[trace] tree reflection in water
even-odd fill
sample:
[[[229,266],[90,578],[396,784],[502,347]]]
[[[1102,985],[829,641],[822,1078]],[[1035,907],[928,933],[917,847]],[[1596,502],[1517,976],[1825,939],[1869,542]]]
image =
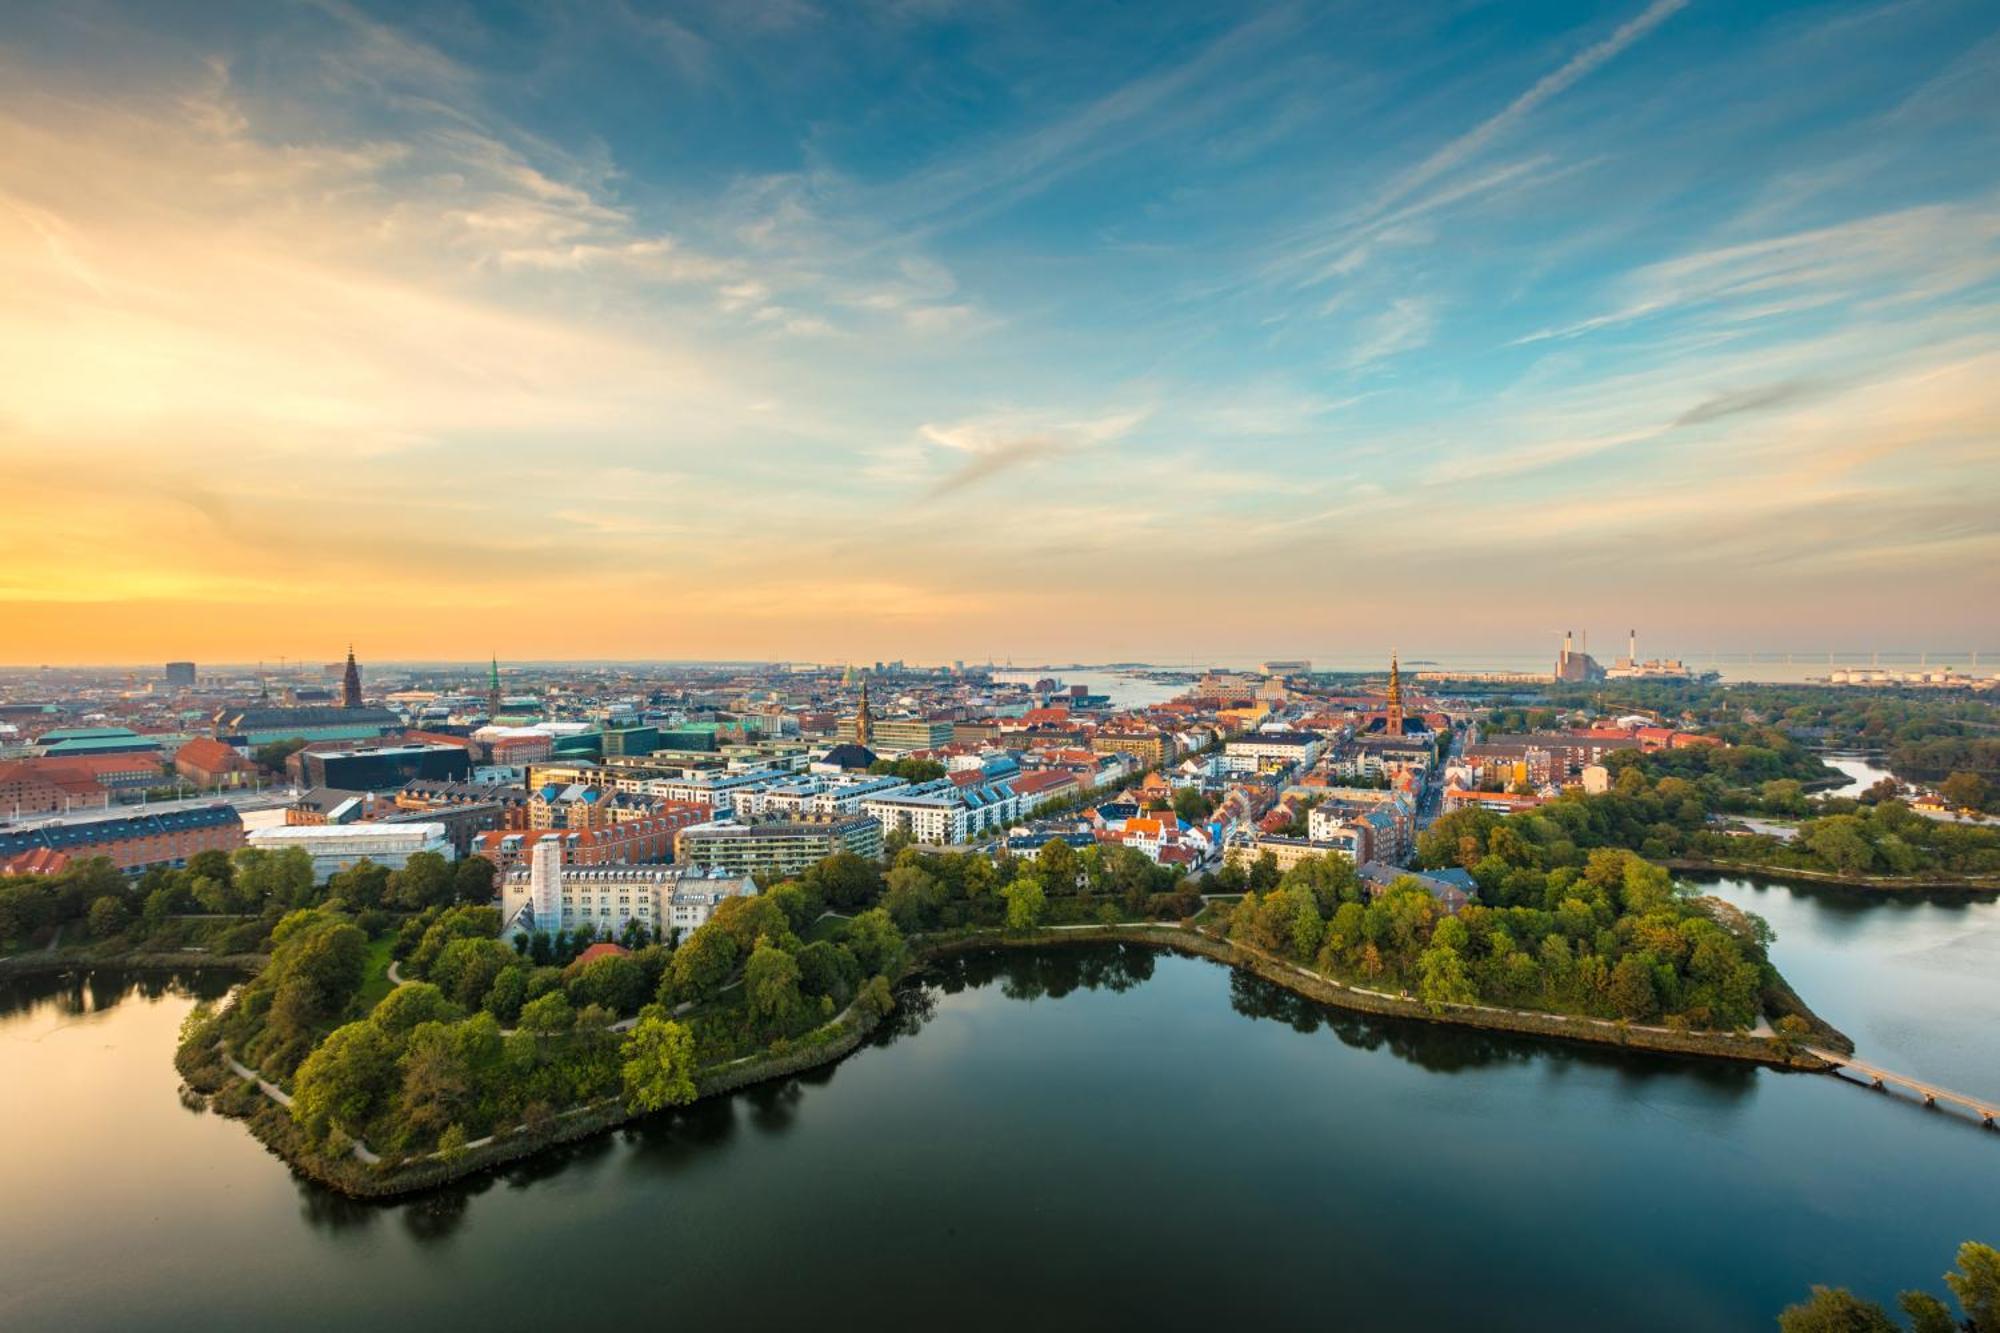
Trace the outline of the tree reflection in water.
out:
[[[604,1158],[619,1143],[627,1149],[620,1167],[652,1175],[674,1176],[730,1144],[742,1123],[763,1134],[786,1135],[796,1126],[810,1087],[826,1086],[839,1072],[837,1063],[639,1120],[613,1135],[596,1135],[403,1203],[380,1204],[352,1201],[301,1181],[303,1212],[314,1225],[335,1231],[366,1226],[383,1210],[400,1211],[405,1230],[425,1244],[445,1240],[463,1224],[471,1198],[499,1182],[514,1191]],[[1384,1052],[1430,1072],[1448,1074],[1500,1064],[1542,1061],[1557,1075],[1573,1066],[1613,1067],[1629,1080],[1693,1076],[1713,1091],[1735,1098],[1750,1094],[1757,1070],[1732,1062],[1687,1059],[1359,1013],[1313,1001],[1247,972],[1230,969],[1229,994],[1233,1011],[1253,1020],[1279,1022],[1306,1036],[1326,1030],[1348,1048]],[[973,952],[938,960],[897,990],[897,1008],[872,1034],[869,1044],[880,1048],[916,1035],[937,1015],[942,997],[993,986],[1015,1001],[1059,1000],[1080,990],[1125,992],[1153,978],[1159,951],[1142,946],[1095,944]]]

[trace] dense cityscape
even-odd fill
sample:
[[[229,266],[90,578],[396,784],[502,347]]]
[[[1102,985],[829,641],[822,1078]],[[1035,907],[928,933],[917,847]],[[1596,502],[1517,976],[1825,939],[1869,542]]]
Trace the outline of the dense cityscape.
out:
[[[1551,0],[1537,4],[985,0],[206,0],[15,0],[0,11],[0,1141],[0,1331],[69,1333],[706,1328],[1028,1329],[2000,1333],[2000,11],[1988,0]]]

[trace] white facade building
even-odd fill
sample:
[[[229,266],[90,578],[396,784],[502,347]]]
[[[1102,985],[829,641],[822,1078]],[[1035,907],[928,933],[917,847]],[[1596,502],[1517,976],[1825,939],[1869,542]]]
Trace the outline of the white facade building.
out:
[[[564,867],[559,839],[545,839],[534,846],[529,868],[509,873],[501,887],[503,934],[524,934],[542,930],[552,935],[590,923],[600,938],[620,935],[634,920],[648,930],[689,932],[705,924],[721,902],[730,897],[754,895],[758,890],[753,879],[691,866]]]
[[[421,822],[417,823],[361,823],[345,825],[286,825],[248,830],[245,838],[250,846],[272,851],[301,846],[312,858],[316,880],[323,880],[336,872],[347,870],[364,859],[392,869],[401,869],[416,852],[435,852],[449,861],[456,857],[444,823]]]
[[[1223,761],[1228,771],[1236,773],[1253,773],[1291,765],[1309,768],[1320,754],[1322,740],[1317,734],[1304,732],[1253,733],[1227,742]]]
[[[843,778],[819,775],[798,778],[756,790],[737,793],[733,803],[735,816],[746,821],[807,818],[815,816],[843,816],[859,814],[869,799],[894,793],[911,785],[905,779],[887,776],[858,776]]]
[[[901,790],[863,800],[861,811],[880,822],[884,837],[900,831],[919,844],[952,845],[992,832],[1003,831],[1020,817],[1020,800],[1006,783],[959,786],[947,778],[908,786]]]

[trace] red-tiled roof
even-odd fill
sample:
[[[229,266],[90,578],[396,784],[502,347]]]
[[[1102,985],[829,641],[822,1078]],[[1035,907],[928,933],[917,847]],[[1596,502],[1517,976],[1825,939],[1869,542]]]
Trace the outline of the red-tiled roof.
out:
[[[587,964],[603,957],[618,957],[627,956],[631,951],[613,942],[599,942],[589,946],[575,960],[576,964]]]
[[[187,763],[208,772],[224,772],[246,766],[248,762],[230,746],[211,738],[196,738],[181,746],[174,756],[176,763]]]
[[[67,852],[44,847],[37,847],[22,853],[0,867],[0,874],[11,875],[51,875],[59,873],[67,867],[69,860]]]

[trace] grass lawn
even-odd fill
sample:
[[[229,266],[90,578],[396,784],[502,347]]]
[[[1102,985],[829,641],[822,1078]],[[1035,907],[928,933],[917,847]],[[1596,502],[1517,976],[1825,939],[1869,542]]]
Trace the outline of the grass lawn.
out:
[[[395,935],[390,933],[370,944],[360,997],[362,1013],[370,1012],[393,988],[388,976],[388,969],[391,962],[391,951],[395,942]]]
[[[803,943],[808,944],[822,941],[837,942],[841,933],[847,925],[849,918],[841,916],[823,915],[807,930]]]

